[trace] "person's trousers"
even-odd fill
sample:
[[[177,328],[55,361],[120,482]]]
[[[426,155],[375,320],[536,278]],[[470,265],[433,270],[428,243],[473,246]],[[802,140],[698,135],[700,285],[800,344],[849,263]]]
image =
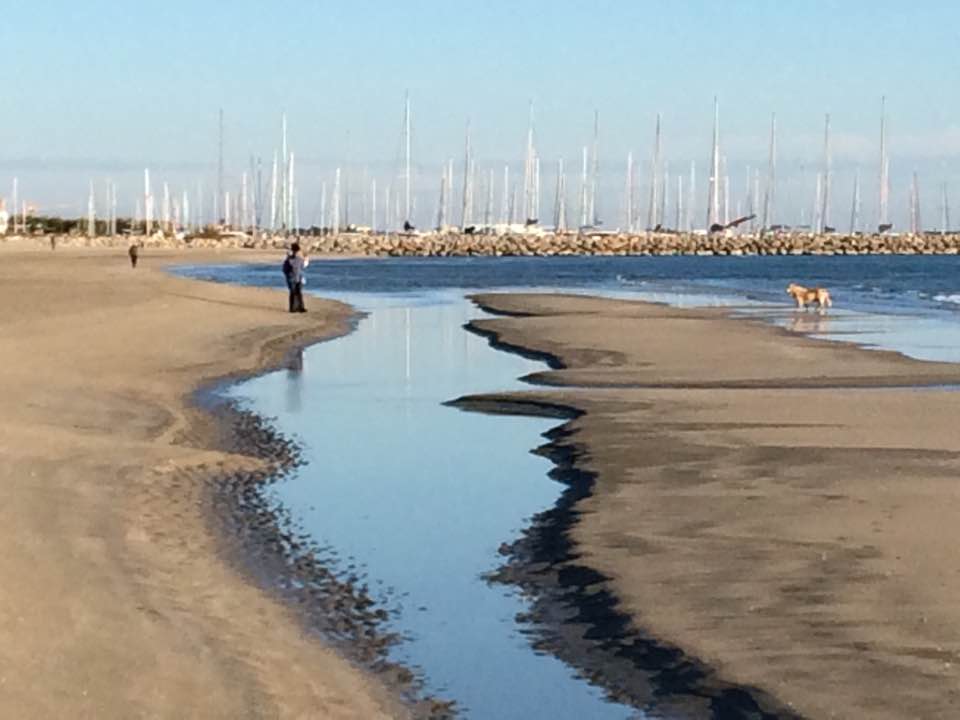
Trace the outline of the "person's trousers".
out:
[[[301,312],[305,311],[302,294],[302,283],[298,282],[291,282],[289,285],[289,312]]]

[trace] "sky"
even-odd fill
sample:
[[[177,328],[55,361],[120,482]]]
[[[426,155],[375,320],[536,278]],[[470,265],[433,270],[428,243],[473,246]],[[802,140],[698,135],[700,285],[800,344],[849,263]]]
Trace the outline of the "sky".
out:
[[[954,91],[960,63],[960,4],[948,1],[824,0],[641,1],[495,0],[468,2],[341,0],[130,3],[104,0],[5,0],[0,27],[0,61],[7,89],[0,104],[0,195],[9,196],[13,177],[19,177],[20,194],[44,213],[83,214],[91,180],[100,194],[108,177],[119,183],[120,211],[130,213],[147,166],[156,185],[166,179],[174,192],[211,194],[216,185],[218,111],[224,109],[226,186],[236,191],[252,156],[262,157],[266,177],[279,141],[281,112],[288,115],[290,146],[295,153],[300,220],[306,224],[319,214],[321,182],[332,188],[334,167],[349,173],[353,214],[369,213],[369,184],[376,178],[381,189],[400,175],[403,93],[411,94],[415,197],[419,222],[425,225],[436,210],[441,163],[454,157],[458,193],[467,120],[479,173],[495,168],[497,205],[504,162],[517,177],[522,170],[529,104],[533,100],[538,150],[543,162],[543,208],[552,209],[557,159],[568,166],[568,207],[576,204],[581,147],[592,142],[594,110],[600,117],[601,212],[610,227],[622,223],[626,153],[632,151],[638,163],[642,214],[645,207],[655,116],[662,113],[664,156],[673,172],[697,162],[697,216],[705,214],[713,98],[719,97],[722,148],[731,182],[731,204],[744,197],[747,166],[766,168],[770,114],[776,111],[778,127],[778,222],[795,223],[811,214],[816,173],[822,162],[824,115],[832,115],[834,225],[847,225],[854,171],[861,168],[864,219],[875,222],[880,98],[886,95],[891,169],[891,208],[895,223],[905,223],[909,177],[918,172],[924,225],[939,226],[941,182],[960,200],[960,96]]]

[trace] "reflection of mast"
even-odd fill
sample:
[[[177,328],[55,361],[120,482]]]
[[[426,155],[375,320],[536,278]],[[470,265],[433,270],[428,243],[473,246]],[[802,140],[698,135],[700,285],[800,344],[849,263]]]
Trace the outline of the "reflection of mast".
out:
[[[411,379],[411,311],[408,306],[405,310],[405,377],[407,382],[409,383]]]

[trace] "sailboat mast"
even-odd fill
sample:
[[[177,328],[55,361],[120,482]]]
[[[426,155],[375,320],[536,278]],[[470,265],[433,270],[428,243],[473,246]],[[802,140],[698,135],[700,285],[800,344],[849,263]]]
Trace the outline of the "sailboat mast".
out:
[[[814,196],[813,221],[813,230],[817,233],[821,232],[822,224],[822,202],[823,196],[822,192],[823,184],[823,171],[818,171],[816,175],[816,180]]]
[[[501,208],[501,222],[507,225],[510,221],[509,213],[510,195],[509,164],[504,164],[503,181],[502,197]]]
[[[633,232],[633,154],[631,150],[627,155],[626,166],[626,173],[624,194],[625,224],[624,226],[627,232]]]
[[[828,112],[825,117],[824,144],[823,191],[823,197],[821,201],[821,212],[819,233],[826,232],[830,226],[831,177],[832,173],[832,164],[830,140],[830,115]]]
[[[767,184],[765,191],[762,222],[761,227],[765,230],[770,229],[774,223],[775,196],[776,184],[776,113],[772,113],[771,120],[768,163]]]
[[[447,175],[445,203],[444,213],[445,217],[445,222],[452,225],[452,218],[453,218],[451,209],[453,200],[453,182],[454,172],[453,168],[454,164],[453,158],[449,158],[448,161],[446,171]]]
[[[215,222],[219,223],[220,219],[220,210],[224,195],[224,163],[223,158],[224,154],[223,150],[224,138],[224,116],[223,109],[219,108],[218,133],[218,158],[217,181],[217,194],[214,201],[214,210]]]
[[[889,183],[889,163],[887,154],[886,137],[885,102],[885,95],[881,100],[880,148],[879,186],[878,227],[889,224],[888,213]]]
[[[599,178],[599,111],[595,109],[594,128],[594,133],[592,153],[592,170],[590,188],[590,217],[591,223],[595,228],[601,224],[597,202],[597,193]]]
[[[247,174],[248,173],[244,172],[241,175],[241,195],[240,199],[241,203],[240,218],[240,229],[245,231],[249,214],[248,197]]]
[[[95,235],[95,203],[94,184],[91,178],[89,185],[88,206],[87,229],[88,237],[93,238]]]
[[[683,177],[681,173],[677,173],[677,178],[676,199],[675,203],[676,207],[675,220],[675,228],[677,232],[681,232],[683,228],[682,222],[683,218]]]
[[[688,193],[688,198],[686,224],[686,228],[687,232],[693,232],[693,218],[695,209],[694,206],[696,198],[696,163],[692,159],[690,166],[690,171]]]
[[[271,182],[270,220],[270,228],[274,233],[277,229],[278,187],[278,156],[275,150],[273,160]]]
[[[440,189],[440,193],[437,213],[436,230],[442,230],[446,224],[445,210],[446,210],[447,176],[446,171],[446,165],[441,167]]]
[[[465,140],[464,165],[464,177],[461,216],[461,228],[465,229],[470,222],[472,213],[473,173],[473,162],[471,152],[470,123],[468,119],[466,127]]]
[[[654,229],[661,224],[661,220],[658,214],[659,208],[660,178],[661,128],[661,114],[657,113],[656,117],[654,150],[651,168],[650,193],[647,222],[647,229]]]
[[[535,154],[534,143],[534,104],[531,99],[529,109],[529,118],[527,142],[525,162],[524,185],[524,201],[523,220],[524,224],[534,216],[534,203],[533,199],[534,189],[534,158]]]
[[[405,159],[404,172],[404,222],[410,222],[411,218],[411,109],[409,91],[405,93],[404,118],[404,155]]]
[[[858,233],[860,218],[860,206],[861,202],[860,195],[860,171],[858,166],[855,172],[854,181],[850,225],[850,234]]]
[[[296,231],[297,225],[295,215],[295,161],[294,152],[289,153],[288,172],[287,190],[288,198],[288,207],[286,227]]]
[[[713,139],[710,170],[707,221],[707,231],[719,222],[720,178],[719,120],[719,107],[718,100],[715,96],[714,103],[715,107],[713,133]]]
[[[941,231],[944,235],[949,231],[950,223],[949,209],[948,192],[948,186],[946,180],[942,184],[942,198],[941,221]]]
[[[335,176],[331,212],[331,231],[333,235],[338,235],[340,227],[340,208],[341,200],[340,196],[341,188],[341,169],[338,167],[335,172]]]
[[[720,177],[721,179],[723,191],[723,206],[722,221],[724,225],[728,225],[730,221],[729,210],[730,203],[729,184],[729,176],[727,173],[727,161],[726,156],[723,156],[721,161],[722,173]]]
[[[922,232],[922,225],[920,209],[920,203],[918,179],[917,172],[914,170],[912,178],[911,209],[911,232],[915,234]]]
[[[144,223],[145,235],[150,235],[152,230],[152,200],[150,188],[150,182],[149,169],[144,169]]]
[[[484,224],[488,228],[492,225],[493,219],[494,193],[494,172],[492,168],[488,171],[487,194],[487,198],[486,202]]]
[[[288,184],[288,156],[287,133],[287,121],[286,114],[282,112],[281,125],[281,145],[279,175],[279,215],[280,229],[285,232],[287,228],[287,217],[288,197],[289,191]]]
[[[658,218],[660,226],[665,226],[667,222],[667,210],[669,202],[669,167],[668,163],[664,162],[663,167],[663,171],[661,181],[661,193],[660,208],[658,214]]]
[[[588,154],[588,150],[585,145],[582,149],[582,164],[580,208],[580,228],[588,227],[588,194],[589,192],[587,182]]]

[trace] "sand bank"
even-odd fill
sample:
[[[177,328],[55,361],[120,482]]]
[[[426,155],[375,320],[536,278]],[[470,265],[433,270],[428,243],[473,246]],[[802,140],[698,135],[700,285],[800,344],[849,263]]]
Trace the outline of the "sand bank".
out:
[[[21,718],[374,718],[406,715],[385,688],[306,633],[290,612],[230,567],[205,515],[209,505],[204,479],[210,474],[259,467],[252,457],[210,449],[216,432],[212,419],[191,405],[189,395],[199,384],[224,376],[254,372],[275,362],[291,346],[348,332],[351,308],[311,298],[309,314],[296,317],[285,312],[285,292],[191,282],[169,276],[160,269],[167,262],[254,260],[255,255],[149,253],[133,272],[123,251],[0,252],[0,501],[0,665],[0,716]]]
[[[709,667],[723,680],[758,689],[760,696],[810,717],[888,718],[956,716],[960,695],[960,570],[956,557],[960,503],[960,396],[956,392],[876,388],[913,383],[957,383],[960,368],[796,336],[759,323],[727,318],[717,311],[684,311],[648,304],[567,296],[483,295],[479,304],[509,316],[474,323],[502,345],[550,355],[557,368],[537,378],[557,387],[483,400],[543,402],[584,411],[564,427],[562,444],[579,469],[595,477],[592,492],[572,509],[570,562],[604,575],[589,592],[610,592],[638,635],[654,636]]]

